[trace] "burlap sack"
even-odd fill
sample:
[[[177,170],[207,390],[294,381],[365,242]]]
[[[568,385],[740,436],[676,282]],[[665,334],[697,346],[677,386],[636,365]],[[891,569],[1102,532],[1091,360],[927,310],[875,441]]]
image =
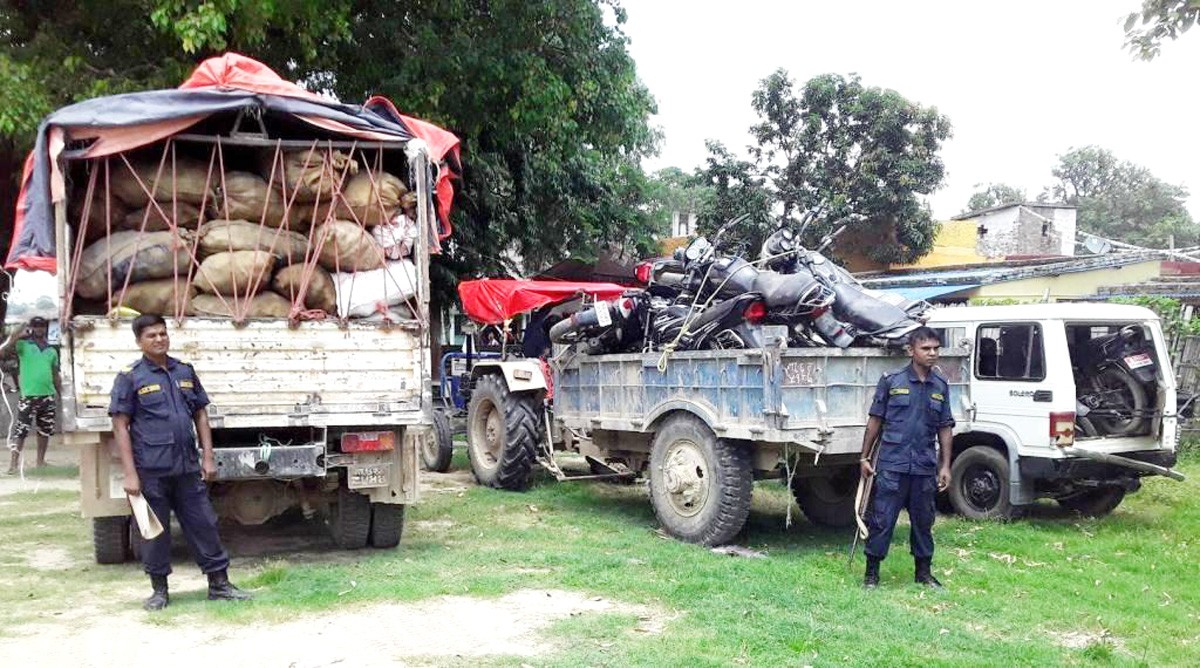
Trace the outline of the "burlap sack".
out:
[[[308,241],[306,237],[298,233],[266,227],[242,220],[212,220],[200,227],[198,253],[203,258],[222,252],[264,250],[275,256],[281,265],[303,262],[308,248]]]
[[[181,156],[175,157],[174,173],[169,155],[159,175],[159,160],[135,160],[130,163],[144,185],[145,190],[121,160],[114,161],[110,176],[109,186],[111,191],[131,208],[145,207],[150,199],[146,192],[153,192],[153,199],[162,202],[176,201],[199,205],[212,199],[212,191],[216,185],[216,177],[209,183],[207,163]]]
[[[145,281],[130,285],[121,299],[116,292],[119,288],[114,290],[114,295],[109,304],[110,310],[119,306],[128,307],[144,314],[172,315],[185,312],[190,299],[196,295],[196,287],[180,281],[177,287],[177,278],[168,278]],[[178,309],[181,305],[185,309]]]
[[[75,225],[76,232],[79,224],[86,224],[85,237],[85,243],[91,243],[107,234],[106,221],[106,215],[110,218],[113,231],[121,229],[120,224],[129,211],[121,200],[114,196],[107,197],[107,203],[108,209],[106,213],[106,199],[102,191],[102,185],[98,184],[90,206],[85,207],[86,199],[86,190],[82,189],[77,193],[77,197],[71,199],[68,209],[69,222]],[[82,220],[86,208],[87,220]]]
[[[197,228],[203,220],[203,214],[196,205],[184,202],[178,202],[173,205],[169,202],[159,203],[157,207],[151,206],[135,210],[126,215],[119,223],[119,229],[136,231],[141,229],[145,217],[145,231],[165,231],[170,229],[170,220],[178,221],[176,226],[192,230]]]
[[[408,191],[402,180],[388,173],[364,171],[350,179],[344,186],[342,192],[343,197],[338,200],[336,215],[339,219],[356,220],[367,227],[381,224],[390,220],[400,208],[402,198]]]
[[[331,201],[323,200],[317,203],[294,204],[289,219],[289,229],[301,233],[306,233],[313,228],[333,219],[332,214],[333,205]]]
[[[257,292],[270,283],[270,274],[275,265],[275,257],[266,251],[243,250],[238,251],[218,253],[205,258],[198,269],[194,282],[197,288],[202,292],[232,297],[235,293],[239,298],[244,297],[250,291]]]
[[[254,296],[250,301],[247,317],[254,318],[276,318],[285,319],[290,316],[291,304],[287,299],[271,291],[267,291]],[[233,317],[232,310],[225,305],[233,306],[233,300],[227,297],[224,303],[218,296],[206,294],[198,294],[189,302],[188,315],[203,317]]]
[[[320,309],[331,315],[336,315],[336,292],[333,281],[328,272],[320,266],[315,266],[313,270],[304,302],[307,309]],[[294,264],[278,271],[272,283],[272,290],[286,297],[292,298],[299,293],[305,269],[304,264]]]
[[[415,220],[417,219],[417,196],[415,192],[410,191],[401,197],[400,206],[402,210],[410,219]]]
[[[322,243],[318,264],[331,271],[342,272],[353,272],[382,268],[384,264],[382,250],[372,236],[361,226],[351,221],[335,220],[316,227],[311,235],[311,243],[315,246]]]
[[[282,156],[283,164],[283,177],[282,182],[287,188],[283,191],[290,199],[295,191],[295,202],[309,203],[319,199],[330,200],[337,184],[341,182],[344,174],[347,180],[358,172],[359,166],[348,154],[317,147],[313,149],[302,149],[284,152]],[[265,178],[271,178],[274,151],[263,152],[260,158],[260,174]],[[281,183],[276,165],[274,184]]]
[[[224,187],[219,187],[212,208],[218,218],[230,220],[245,220],[257,224],[261,221],[265,225],[277,228],[283,225],[285,208],[283,196],[277,190],[269,188],[265,179],[253,173],[232,171],[224,173]]]
[[[108,268],[111,262],[111,281],[115,291],[120,289],[128,275],[130,283],[173,276],[176,272],[185,273],[190,263],[187,247],[191,234],[181,230],[177,241],[173,232],[149,232],[119,231],[97,241],[83,250],[77,275],[76,293],[86,299],[100,299],[107,296],[109,280]]]

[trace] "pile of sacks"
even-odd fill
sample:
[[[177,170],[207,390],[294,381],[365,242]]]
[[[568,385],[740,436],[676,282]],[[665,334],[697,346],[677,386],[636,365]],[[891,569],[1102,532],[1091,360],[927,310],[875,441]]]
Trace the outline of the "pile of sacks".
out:
[[[302,308],[345,317],[412,317],[401,305],[416,292],[416,270],[409,257],[417,235],[415,220],[416,198],[399,178],[385,172],[362,170],[349,155],[336,151],[303,150],[271,155],[259,165],[268,176],[235,170],[209,178],[207,164],[177,157],[173,180],[168,163],[153,192],[147,192],[156,181],[157,163],[132,163],[145,188],[124,167],[110,175],[110,198],[95,197],[85,219],[78,209],[73,219],[85,224],[83,253],[75,276],[77,297],[91,301],[104,300],[112,293],[107,309],[126,307],[142,313],[172,314],[180,311],[202,317],[231,317],[249,301],[248,317],[287,318],[305,285]],[[345,175],[340,195],[335,197],[336,182]],[[191,250],[200,262],[198,268],[191,263]]]

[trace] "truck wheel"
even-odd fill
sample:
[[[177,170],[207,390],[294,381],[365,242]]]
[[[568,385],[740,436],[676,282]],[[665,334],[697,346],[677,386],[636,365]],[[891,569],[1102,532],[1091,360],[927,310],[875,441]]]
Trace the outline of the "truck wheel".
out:
[[[340,486],[336,504],[331,508],[330,525],[335,544],[344,549],[361,549],[367,545],[371,524],[371,504],[367,496],[360,494]]]
[[[453,436],[448,417],[442,411],[434,410],[433,415],[433,439],[426,439],[421,450],[422,463],[426,470],[434,472],[444,473],[449,469],[453,453]]]
[[[400,543],[404,523],[405,505],[395,504],[371,503],[371,524],[369,542],[372,547],[379,548],[394,548]]]
[[[1120,487],[1107,486],[1098,488],[1086,490],[1057,500],[1062,507],[1086,516],[1099,517],[1107,515],[1117,508],[1126,494],[1126,490]]]
[[[93,542],[95,561],[100,564],[115,564],[124,563],[129,557],[130,546],[129,542],[130,520],[128,516],[93,517]]]
[[[953,463],[951,470],[950,499],[955,511],[966,518],[975,520],[994,519],[1010,519],[1013,515],[1013,508],[1009,499],[1009,462],[1004,454],[988,446],[973,446],[960,453]]]
[[[682,540],[709,546],[720,545],[729,541],[743,528],[749,513],[752,482],[751,453],[743,447],[718,439],[706,425],[692,415],[678,415],[669,418],[655,436],[651,449],[649,486],[652,505],[659,521],[668,533]]]
[[[821,477],[793,478],[791,487],[794,498],[805,516],[815,524],[836,528],[848,527],[855,524],[855,498],[859,476],[859,467],[840,467]]]
[[[467,422],[468,453],[472,470],[479,484],[515,492],[527,489],[531,482],[537,446],[541,436],[542,405],[538,396],[531,393],[511,394],[500,376],[490,374],[480,377],[472,391]]]

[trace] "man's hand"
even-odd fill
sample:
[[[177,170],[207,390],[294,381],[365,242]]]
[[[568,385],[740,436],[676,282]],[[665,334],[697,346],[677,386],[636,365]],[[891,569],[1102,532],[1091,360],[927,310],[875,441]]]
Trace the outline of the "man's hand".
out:
[[[207,482],[215,480],[217,473],[217,468],[213,457],[210,453],[206,453],[202,459],[201,472],[203,480]]]
[[[127,496],[135,496],[141,493],[140,479],[136,471],[125,471],[124,477],[123,488]]]
[[[875,474],[875,470],[870,461],[866,459],[862,459],[860,462],[860,473],[863,478],[869,478]]]
[[[945,491],[949,487],[951,480],[950,468],[944,466],[939,469],[937,479],[937,486],[939,491]]]

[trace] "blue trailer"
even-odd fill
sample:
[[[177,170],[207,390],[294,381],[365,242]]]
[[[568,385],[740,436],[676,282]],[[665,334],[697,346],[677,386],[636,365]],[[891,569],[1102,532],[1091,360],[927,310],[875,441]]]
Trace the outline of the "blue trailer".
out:
[[[474,389],[468,411],[467,428],[472,467],[481,482],[509,490],[528,486],[536,461],[553,467],[553,451],[573,451],[614,472],[648,477],[653,510],[666,531],[683,540],[714,546],[728,541],[740,531],[747,518],[754,479],[784,477],[808,519],[831,527],[853,525],[859,454],[871,396],[881,374],[903,367],[909,361],[901,352],[876,349],[786,348],[777,336],[777,343],[761,349],[589,356],[566,349],[550,361],[547,375],[532,361],[480,363],[473,368]],[[970,374],[966,349],[944,349],[938,370],[951,382],[951,406],[961,415]]]

